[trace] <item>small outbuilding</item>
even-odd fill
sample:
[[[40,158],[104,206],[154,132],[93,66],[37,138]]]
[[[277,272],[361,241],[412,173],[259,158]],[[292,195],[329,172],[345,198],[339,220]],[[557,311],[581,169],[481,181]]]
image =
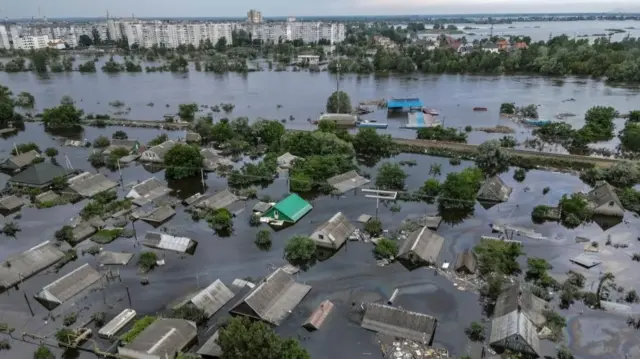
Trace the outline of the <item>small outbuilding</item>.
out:
[[[361,326],[366,329],[397,338],[410,340],[427,345],[431,345],[436,328],[437,322],[435,318],[425,314],[410,311],[392,306],[375,303],[367,303],[365,306],[365,311]]]
[[[200,143],[202,139],[201,135],[195,132],[190,132],[190,131],[186,133],[185,138],[185,142],[190,143]]]
[[[367,179],[361,176],[354,170],[332,177],[327,180],[328,184],[332,186],[338,193],[344,193],[349,191],[361,187],[371,182]]]
[[[25,204],[23,200],[18,197],[14,195],[10,195],[4,197],[0,199],[0,211],[11,212],[17,211],[19,209]]]
[[[314,330],[318,330],[322,325],[328,316],[331,312],[334,306],[332,302],[328,300],[324,300],[305,322],[303,325],[303,327],[310,331]]]
[[[540,348],[539,339],[536,328],[525,314],[516,310],[496,318],[492,320],[491,331],[489,342],[492,347],[500,351],[508,350],[536,357],[540,356]]]
[[[339,249],[356,229],[354,225],[340,211],[326,222],[317,227],[310,237],[316,244],[319,247],[335,250]]]
[[[13,156],[5,160],[0,164],[0,168],[9,171],[15,171],[20,170],[27,167],[37,160],[41,158],[40,154],[36,150],[32,150],[27,152]]]
[[[99,336],[107,339],[111,339],[129,323],[134,319],[137,314],[135,310],[131,309],[124,309],[124,310],[102,327],[98,332]]]
[[[268,211],[272,206],[271,203],[269,203],[260,201],[254,205],[253,210],[254,213],[264,213]]]
[[[223,284],[221,280],[218,279],[210,285],[195,295],[187,302],[204,311],[204,312],[209,318],[217,312],[234,297],[234,293],[229,288]]]
[[[589,269],[594,267],[600,264],[601,262],[597,254],[592,254],[582,253],[577,256],[573,258],[570,259],[570,261],[585,268]]]
[[[289,223],[295,223],[313,209],[312,205],[300,197],[298,194],[292,193],[284,199],[280,201],[273,207],[263,214],[263,217],[269,218],[275,221],[281,221]]]
[[[428,229],[426,226],[421,229],[412,232],[403,243],[398,252],[398,259],[407,262],[413,266],[426,265],[435,265],[444,243],[444,238]]]
[[[147,232],[142,242],[142,244],[148,247],[180,253],[188,253],[192,254],[198,242],[186,237],[177,237],[165,233],[155,232]]]
[[[177,353],[182,352],[195,342],[197,338],[197,328],[194,322],[182,319],[166,318],[157,318],[153,323],[146,328],[130,343],[122,347],[118,347],[118,353],[121,357],[136,359],[164,359],[176,357]]]
[[[49,202],[49,203],[57,201],[60,197],[61,196],[51,190],[41,193],[35,196],[34,201],[35,203],[40,204]]]
[[[152,202],[157,199],[169,194],[172,191],[161,182],[154,177],[151,178],[139,183],[131,188],[131,189],[125,197],[133,199],[134,204],[141,206],[145,205]]]
[[[459,273],[470,274],[475,274],[477,267],[477,258],[475,253],[471,250],[465,250],[457,256],[456,261],[454,266],[454,270]]]
[[[161,144],[152,147],[148,149],[141,154],[140,160],[143,161],[157,163],[162,163],[166,154],[178,143],[172,140],[168,140]]]
[[[505,202],[509,199],[512,189],[505,184],[499,176],[495,176],[485,180],[477,194],[476,197],[481,203],[485,203],[489,205],[498,203]]]
[[[589,202],[589,205],[593,213],[599,215],[617,217],[624,217],[624,207],[615,192],[615,188],[605,181],[599,181],[593,190],[588,193],[587,198]]]
[[[26,280],[32,276],[48,268],[56,263],[64,257],[64,253],[51,242],[45,241],[25,251],[8,257],[0,263],[0,292]]]
[[[234,164],[231,161],[220,155],[216,150],[209,148],[205,148],[200,151],[204,159],[203,164],[204,170],[211,172],[216,170],[219,166],[224,165],[230,166]]]
[[[230,207],[235,203],[239,201],[239,198],[228,189],[225,189],[203,200],[196,204],[196,207],[204,209],[216,210]]]
[[[101,279],[101,274],[88,264],[85,264],[48,285],[44,287],[45,288],[34,297],[38,300],[47,308],[54,308],[72,298],[76,295],[88,288]]]
[[[291,168],[293,165],[293,163],[298,157],[291,154],[291,153],[287,152],[277,158],[277,162],[279,167],[285,169]]]
[[[242,315],[251,318],[264,321],[273,325],[278,325],[283,321],[311,290],[311,286],[298,283],[289,275],[279,268],[254,286],[254,288],[241,299],[230,311],[231,314],[238,315]]]
[[[107,191],[117,187],[118,183],[107,178],[101,173],[92,174],[88,172],[83,173],[73,177],[68,180],[69,188],[68,186],[68,191],[86,198],[91,198],[99,193]]]
[[[74,171],[48,162],[42,162],[31,166],[9,179],[8,183],[13,186],[40,188],[46,187],[52,184],[53,180],[58,177],[67,178],[72,175]]]

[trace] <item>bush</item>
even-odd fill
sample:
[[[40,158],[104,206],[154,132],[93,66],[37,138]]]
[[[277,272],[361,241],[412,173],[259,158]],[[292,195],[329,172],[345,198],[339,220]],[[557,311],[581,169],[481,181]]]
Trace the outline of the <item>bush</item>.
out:
[[[70,225],[65,225],[60,229],[55,232],[54,236],[56,240],[61,241],[66,241],[68,242],[73,240],[73,229]]]
[[[124,140],[128,139],[128,137],[127,133],[121,130],[118,130],[112,134],[112,139],[117,139]]]
[[[21,231],[21,229],[16,222],[11,221],[6,223],[5,223],[3,228],[2,229],[2,233],[3,233],[8,236],[13,237],[17,234],[17,232]]]
[[[45,152],[46,156],[50,157],[54,157],[58,155],[58,150],[56,148],[50,147],[45,150]]]
[[[93,143],[93,147],[98,148],[105,148],[109,146],[110,145],[110,141],[108,137],[104,136],[99,136],[99,137],[95,139]]]
[[[271,232],[267,229],[262,229],[264,230],[260,230],[256,235],[255,245],[262,250],[268,250],[270,249],[272,245],[271,236]]]
[[[230,211],[225,208],[221,208],[214,211],[209,212],[206,216],[206,220],[211,228],[215,231],[217,235],[222,236],[229,236],[233,231],[233,217]]]
[[[523,182],[526,178],[526,170],[521,168],[517,168],[519,169],[516,169],[513,176],[514,180],[518,181],[519,182]]]
[[[261,225],[260,218],[261,218],[260,215],[256,214],[252,214],[249,221],[250,226],[255,227],[257,227]]]
[[[43,344],[41,344],[36,350],[34,353],[33,358],[36,359],[55,359],[55,355],[50,351],[50,349]]]
[[[92,318],[97,327],[101,327],[105,324],[106,320],[106,314],[103,312],[97,312],[92,315]]]
[[[63,321],[63,325],[68,326],[70,326],[74,324],[77,320],[77,313],[73,312],[64,316]]]
[[[34,150],[38,152],[40,152],[38,145],[32,142],[27,143],[19,144],[15,148],[11,150],[11,155],[14,156],[20,153],[20,154],[28,152]],[[17,147],[17,151],[16,153],[16,149]]]
[[[141,253],[139,258],[138,263],[139,268],[143,270],[145,272],[147,272],[155,268],[157,264],[157,258],[158,260],[156,253],[154,252],[146,251],[148,252],[143,252]]]
[[[377,237],[383,233],[382,223],[379,219],[375,218],[377,219],[372,219],[365,223],[364,227],[364,231],[373,237]]]
[[[471,341],[477,342],[481,342],[485,340],[484,328],[480,323],[473,321],[475,322],[471,322],[469,327],[465,329],[465,333]]]
[[[288,242],[285,248],[285,257],[291,264],[296,265],[303,266],[310,263],[315,259],[316,249],[316,245],[314,241],[310,238],[305,236],[298,235],[291,238]]]
[[[399,249],[396,241],[384,238],[381,238],[378,242],[374,248],[374,253],[378,258],[391,259],[396,257]]]

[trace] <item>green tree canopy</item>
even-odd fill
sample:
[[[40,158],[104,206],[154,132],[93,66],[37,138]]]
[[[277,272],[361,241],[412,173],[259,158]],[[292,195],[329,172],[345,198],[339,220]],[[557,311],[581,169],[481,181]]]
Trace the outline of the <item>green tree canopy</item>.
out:
[[[377,258],[385,259],[394,258],[398,255],[398,245],[396,241],[384,238],[381,238],[375,246],[374,249],[374,253]]]
[[[400,191],[404,190],[405,186],[405,180],[408,176],[401,167],[400,165],[394,163],[390,163],[386,162],[388,163],[383,163],[378,172],[375,182],[377,188],[384,190],[395,190]]]
[[[81,119],[84,113],[83,111],[78,109],[72,104],[62,104],[58,106],[44,110],[42,119],[46,129],[67,129],[76,128],[81,125]]]
[[[352,144],[339,138],[335,134],[316,131],[312,132],[302,131],[297,132],[291,132],[285,133],[282,137],[281,144],[283,152],[289,152],[294,155],[301,157],[331,155],[339,154],[353,157],[355,152]]]
[[[315,259],[316,251],[316,244],[312,239],[306,236],[297,235],[291,238],[288,242],[284,250],[286,259],[293,265],[304,266],[310,264]]]
[[[16,106],[27,109],[33,109],[35,105],[35,97],[31,94],[28,92],[21,92],[17,97],[15,102]]]
[[[370,128],[361,128],[353,138],[352,143],[358,158],[375,160],[377,162],[379,159],[391,156],[394,149],[394,144],[390,135],[380,134],[374,129]]]
[[[176,180],[187,178],[199,175],[202,168],[204,158],[197,147],[186,144],[177,144],[167,152],[164,159],[165,171],[165,175],[167,179]]]
[[[521,247],[518,243],[490,240],[482,240],[474,248],[478,258],[478,266],[480,274],[484,275],[493,274],[513,275],[522,272],[516,258],[523,254]]]
[[[501,146],[500,141],[496,140],[491,140],[483,143],[478,147],[475,161],[477,166],[483,173],[487,177],[492,177],[501,173],[508,171],[512,156],[505,150]]]
[[[351,101],[349,96],[346,92],[342,91],[336,91],[328,98],[326,106],[326,113],[337,113],[350,114],[352,111]]]
[[[624,129],[619,133],[620,144],[620,148],[624,151],[633,152],[640,152],[640,123],[629,121],[625,125]]]
[[[179,109],[178,116],[183,120],[189,121],[193,121],[195,113],[198,111],[198,105],[195,103],[192,103],[188,104],[181,104],[179,105]]]

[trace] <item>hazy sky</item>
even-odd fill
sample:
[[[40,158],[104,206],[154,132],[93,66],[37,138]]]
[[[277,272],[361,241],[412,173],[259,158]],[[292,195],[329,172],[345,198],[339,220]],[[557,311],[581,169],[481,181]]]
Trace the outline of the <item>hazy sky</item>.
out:
[[[636,0],[501,0],[268,0],[143,0],[1,0],[0,5],[0,18],[24,18],[37,17],[39,6],[41,15],[52,18],[59,17],[90,17],[105,16],[107,9],[114,16],[129,16],[133,13],[139,17],[237,17],[244,16],[249,8],[259,9],[266,16],[342,15],[440,14],[526,12],[530,13],[551,12],[606,12],[614,10],[633,11],[640,11],[640,1]]]

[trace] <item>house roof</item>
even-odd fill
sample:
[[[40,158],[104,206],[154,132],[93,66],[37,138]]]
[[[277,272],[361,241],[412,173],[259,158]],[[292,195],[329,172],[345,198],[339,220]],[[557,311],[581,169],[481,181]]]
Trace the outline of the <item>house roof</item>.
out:
[[[190,302],[194,304],[198,308],[202,310],[210,317],[218,311],[234,297],[234,293],[219,280],[218,278],[217,280],[191,298]]]
[[[182,319],[164,318],[157,318],[153,323],[146,328],[130,343],[122,347],[118,347],[119,354],[123,355],[127,352],[144,353],[145,357],[150,356],[157,358],[173,358],[177,352],[182,351],[197,335],[197,328],[194,322]]]
[[[148,151],[155,153],[159,158],[163,159],[166,154],[167,153],[178,143],[172,140],[168,140],[161,144],[152,147],[147,150]]]
[[[52,202],[57,200],[60,196],[56,193],[51,190],[38,194],[35,198],[35,202],[37,203]]]
[[[322,325],[332,310],[334,306],[332,302],[328,300],[324,300],[316,309],[305,322],[302,327],[312,330],[318,330]]]
[[[115,149],[122,148],[131,151],[137,146],[139,147],[139,144],[137,140],[119,139],[112,139],[110,145],[106,148],[103,150],[103,154],[109,154],[115,150]]]
[[[517,283],[508,287],[501,292],[497,298],[493,313],[493,316],[497,318],[505,315],[511,312],[521,310],[535,326],[542,326],[546,322],[546,318],[543,313],[547,306],[547,301],[536,296],[523,285]]]
[[[596,209],[601,206],[609,204],[609,205],[614,204],[620,208],[622,213],[624,208],[616,193],[615,192],[615,188],[605,181],[600,181],[602,182],[597,183],[594,189],[588,193],[588,199],[594,209]]]
[[[478,200],[482,200],[499,202],[503,202],[507,201],[513,189],[505,185],[505,184],[499,176],[495,176],[485,180],[481,187],[476,196]]]
[[[47,162],[42,162],[29,167],[28,168],[12,177],[9,181],[10,183],[35,186],[44,186],[50,184],[54,178],[62,176],[67,176],[73,172],[72,170],[63,168],[63,167]]]
[[[198,355],[208,357],[222,357],[222,349],[217,343],[218,337],[219,339],[220,330],[216,330],[212,336],[207,340],[197,352]]]
[[[331,218],[316,228],[316,229],[311,236],[318,246],[336,249],[340,248],[342,245],[355,230],[355,227],[340,211]]]
[[[105,251],[102,251],[98,256],[98,263],[101,265],[127,265],[134,255],[134,253]]]
[[[188,142],[200,142],[202,138],[200,135],[200,134],[193,132],[187,132],[185,136],[185,140]]]
[[[2,165],[3,168],[14,169],[20,169],[25,167],[31,164],[35,159],[40,158],[40,154],[35,150],[30,150],[30,151],[17,155],[7,159]]]
[[[126,197],[136,199],[141,206],[163,196],[171,192],[172,191],[168,188],[161,182],[154,177],[152,177],[132,187]]]
[[[426,226],[421,229],[412,232],[403,243],[398,253],[398,257],[403,257],[410,253],[412,253],[424,261],[431,263],[435,263],[444,244],[444,238],[428,229]]]
[[[600,264],[601,262],[597,254],[586,253],[582,253],[577,256],[570,259],[570,261],[583,267],[587,268],[591,268],[596,266]]]
[[[282,155],[277,158],[277,163],[281,166],[289,166],[294,160],[298,158],[298,157],[291,154],[291,153],[288,152]]]
[[[255,212],[259,212],[263,213],[269,210],[272,206],[270,203],[260,201],[254,205],[253,210]]]
[[[348,191],[362,186],[370,182],[371,181],[361,176],[354,170],[347,172],[330,178],[326,181],[340,193],[344,193]]]
[[[201,201],[195,206],[201,208],[208,208],[214,210],[228,207],[233,204],[240,199],[228,189],[225,189],[204,200]]]
[[[175,210],[171,207],[167,205],[153,209],[151,212],[146,213],[141,219],[148,222],[159,223],[163,222],[176,214]]]
[[[535,327],[531,321],[523,313],[517,311],[516,310],[492,320],[491,332],[489,340],[491,345],[502,345],[504,340],[516,335],[521,337],[534,353],[540,355],[540,349],[539,338]],[[506,347],[508,350],[508,341]]]
[[[158,232],[150,232],[152,231],[146,233],[142,243],[148,247],[155,248],[172,251],[180,253],[188,252],[194,245],[195,247],[196,242],[189,238],[185,237],[178,237]]]
[[[107,178],[102,174],[98,173],[96,174],[92,174],[88,172],[85,172],[68,180],[69,186],[70,189],[82,196],[90,198],[100,193],[114,188],[118,186],[117,183]]]
[[[477,266],[477,260],[476,256],[474,252],[470,250],[465,250],[457,256],[456,261],[454,266],[454,270],[458,271],[467,269],[472,274],[476,272]]]
[[[204,148],[199,152],[203,155],[204,159],[203,163],[206,170],[212,171],[216,169],[219,165],[232,165],[232,162],[224,157],[218,154],[218,152],[213,149],[208,148]]]
[[[46,241],[29,249],[17,254],[8,257],[0,263],[0,288],[8,288],[16,284],[49,267],[57,262],[64,257],[64,253],[51,242]]]
[[[386,305],[374,303],[367,303],[365,306],[365,312],[361,326],[366,329],[398,338],[411,340],[425,344],[430,344],[435,330],[437,322],[435,318],[425,314],[414,312]]]
[[[47,301],[61,304],[95,283],[100,280],[101,274],[98,272],[88,264],[85,264],[48,285],[44,287],[42,291],[36,295],[36,297]]]
[[[278,326],[290,312],[295,308],[311,289],[311,286],[300,284],[294,281],[294,279],[286,273],[280,267],[272,273],[258,284],[238,303],[234,307],[230,312],[238,314],[246,314],[239,310],[239,305],[246,304],[254,312],[256,316],[265,321]]]
[[[3,209],[8,211],[12,211],[17,209],[21,207],[25,204],[23,200],[14,195],[10,195],[0,199],[0,209]]]
[[[101,328],[98,333],[102,336],[110,337],[114,335],[130,322],[134,319],[135,315],[137,314],[135,310],[127,308],[120,313]]]
[[[275,213],[280,213],[294,222],[296,222],[306,214],[313,208],[311,204],[306,201],[296,194],[292,193],[284,199],[280,201],[264,215],[267,216],[280,217]]]

